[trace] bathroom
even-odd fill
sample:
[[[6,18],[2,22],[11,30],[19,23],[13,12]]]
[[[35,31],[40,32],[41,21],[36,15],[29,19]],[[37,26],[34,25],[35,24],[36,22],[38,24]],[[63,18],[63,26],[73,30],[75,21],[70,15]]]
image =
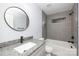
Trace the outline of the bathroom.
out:
[[[0,32],[0,56],[77,56],[78,54],[78,33],[77,29],[78,23],[77,24],[78,20],[78,6],[79,4],[77,3],[0,3],[0,29],[1,27]],[[59,51],[60,50],[62,51]]]

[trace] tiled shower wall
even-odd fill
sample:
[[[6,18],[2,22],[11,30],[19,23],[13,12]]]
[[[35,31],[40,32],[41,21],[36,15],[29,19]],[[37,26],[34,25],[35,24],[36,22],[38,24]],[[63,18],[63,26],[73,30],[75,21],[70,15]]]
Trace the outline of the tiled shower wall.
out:
[[[78,4],[78,53],[77,51],[79,57],[79,2]]]
[[[73,16],[72,14],[73,18],[72,16],[73,23],[73,27],[72,27],[74,39],[74,43],[77,49],[77,44],[78,34],[76,33],[78,33],[77,29],[78,31],[77,25],[78,27],[78,22],[77,24],[78,18],[78,5],[79,4],[75,3],[72,10],[73,12]]]
[[[46,39],[47,35],[47,16],[42,10],[42,37]]]

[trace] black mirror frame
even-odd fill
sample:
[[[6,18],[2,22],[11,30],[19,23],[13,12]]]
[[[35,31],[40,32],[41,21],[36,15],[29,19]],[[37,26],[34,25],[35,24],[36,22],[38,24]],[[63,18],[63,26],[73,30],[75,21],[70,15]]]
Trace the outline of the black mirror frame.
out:
[[[12,29],[16,31],[24,31],[28,28],[29,24],[29,18],[25,11],[22,9],[18,7],[14,6],[7,8],[4,13],[4,19],[6,24]],[[26,25],[28,26],[23,30],[18,30],[11,27],[8,23],[6,19],[5,15],[8,9],[10,9],[11,8],[17,8],[24,12],[26,15],[28,19],[28,23]]]

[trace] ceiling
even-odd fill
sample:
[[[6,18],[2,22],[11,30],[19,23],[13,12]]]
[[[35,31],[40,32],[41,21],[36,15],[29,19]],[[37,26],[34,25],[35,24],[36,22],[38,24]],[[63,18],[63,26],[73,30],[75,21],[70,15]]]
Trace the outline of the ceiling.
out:
[[[75,3],[38,3],[38,6],[48,15],[49,15],[61,12],[67,11],[72,9],[74,4]]]

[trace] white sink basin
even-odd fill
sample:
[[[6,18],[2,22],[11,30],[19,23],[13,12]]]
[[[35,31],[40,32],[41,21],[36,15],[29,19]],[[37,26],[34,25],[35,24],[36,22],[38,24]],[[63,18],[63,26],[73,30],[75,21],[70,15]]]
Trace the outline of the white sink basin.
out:
[[[28,43],[21,45],[13,49],[22,54],[23,52],[28,50],[37,45],[35,44],[37,43],[29,42]]]

